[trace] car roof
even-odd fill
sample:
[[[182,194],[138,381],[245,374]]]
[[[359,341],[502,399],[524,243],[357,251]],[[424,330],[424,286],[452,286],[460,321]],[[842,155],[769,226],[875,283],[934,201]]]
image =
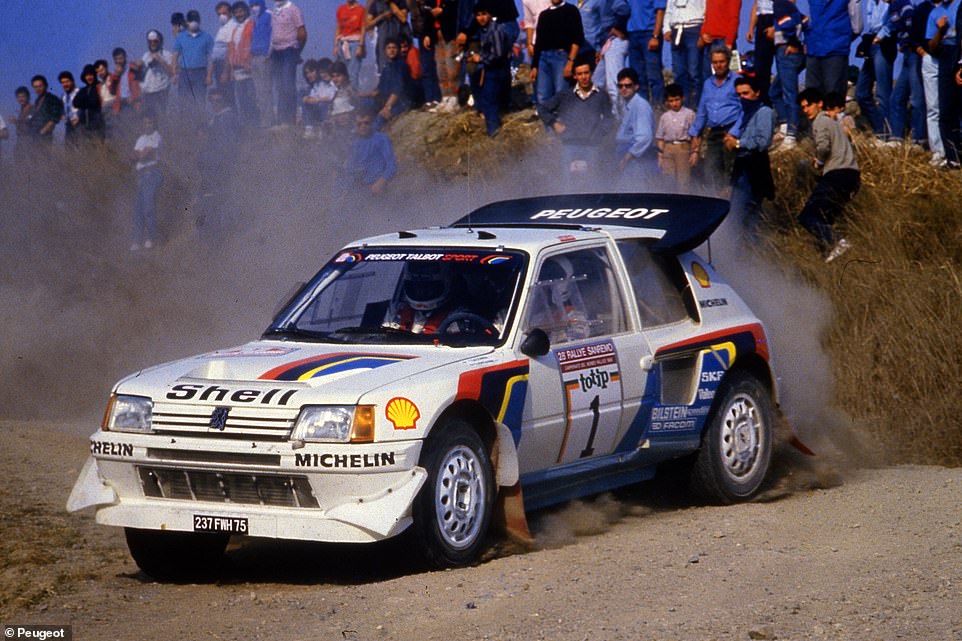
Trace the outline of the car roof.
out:
[[[631,236],[653,239],[652,250],[660,253],[677,254],[693,249],[705,241],[723,220],[729,209],[728,201],[709,197],[653,193],[592,194],[570,194],[532,197],[494,202],[479,208],[454,222],[451,226],[408,230],[362,239],[351,245],[438,247],[458,247],[494,250],[500,248],[522,249],[533,253],[545,247],[567,242],[595,239],[606,236],[609,232],[620,237]]]

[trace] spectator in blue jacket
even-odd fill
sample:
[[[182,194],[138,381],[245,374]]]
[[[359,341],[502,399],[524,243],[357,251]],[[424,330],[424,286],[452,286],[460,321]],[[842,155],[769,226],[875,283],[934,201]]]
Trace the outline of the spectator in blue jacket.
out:
[[[374,195],[383,193],[389,182],[397,174],[397,166],[393,146],[387,135],[374,129],[374,114],[369,111],[363,111],[357,117],[355,123],[357,136],[353,143],[346,168],[349,180],[344,182],[346,187],[349,182],[363,186],[365,190]]]
[[[630,11],[627,26],[628,34],[630,66],[638,73],[641,96],[660,105],[664,99],[664,81],[662,73],[662,33],[666,4],[666,0],[628,0]]]
[[[853,36],[852,25],[848,12],[848,0],[809,0],[810,25],[806,33],[806,88],[816,88],[822,95],[834,91],[846,96],[849,52]]]
[[[623,117],[615,137],[617,157],[623,180],[630,187],[637,188],[639,183],[648,180],[657,173],[656,149],[654,145],[654,118],[651,106],[639,92],[638,76],[634,69],[628,67],[618,73],[618,86],[621,98],[625,105]]]

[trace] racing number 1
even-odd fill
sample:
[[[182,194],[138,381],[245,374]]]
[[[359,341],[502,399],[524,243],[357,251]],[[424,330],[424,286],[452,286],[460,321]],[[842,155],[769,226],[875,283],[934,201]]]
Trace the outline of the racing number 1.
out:
[[[592,411],[592,421],[588,441],[585,448],[580,455],[581,458],[591,456],[593,452],[593,444],[595,439],[600,416],[600,399],[599,395],[595,395],[589,406]]]

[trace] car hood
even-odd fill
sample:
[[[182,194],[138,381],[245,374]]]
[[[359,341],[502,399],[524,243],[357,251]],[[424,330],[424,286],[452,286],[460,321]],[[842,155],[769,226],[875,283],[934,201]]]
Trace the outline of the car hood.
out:
[[[492,347],[455,348],[429,345],[406,346],[335,345],[281,341],[255,341],[238,347],[211,352],[143,370],[118,383],[117,392],[173,401],[209,402],[239,401],[252,404],[297,406],[305,403],[336,402],[353,403],[364,394],[389,382],[407,379],[437,368],[492,352]]]

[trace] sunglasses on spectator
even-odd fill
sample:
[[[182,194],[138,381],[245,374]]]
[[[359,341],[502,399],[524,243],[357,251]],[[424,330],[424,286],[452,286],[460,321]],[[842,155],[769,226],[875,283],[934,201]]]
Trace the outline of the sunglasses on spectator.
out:
[[[632,83],[618,83],[617,86],[619,88],[631,88],[635,85]]]

